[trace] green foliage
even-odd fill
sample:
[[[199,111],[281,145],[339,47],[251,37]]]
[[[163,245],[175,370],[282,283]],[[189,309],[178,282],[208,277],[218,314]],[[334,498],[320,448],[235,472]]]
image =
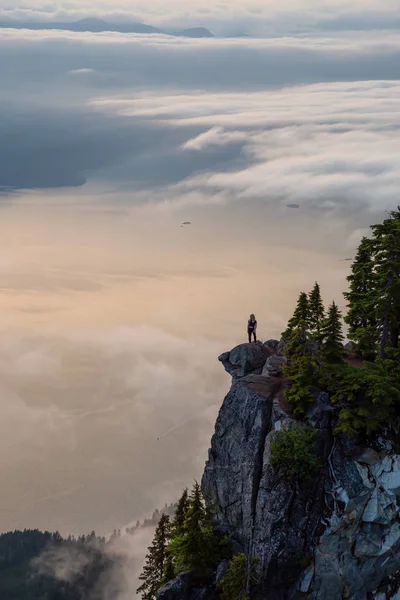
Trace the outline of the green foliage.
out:
[[[313,384],[315,377],[315,364],[312,356],[306,354],[303,356],[292,358],[288,366],[284,371],[285,375],[290,377],[290,381],[285,391],[285,399],[293,408],[293,414],[297,417],[304,415],[310,404],[314,402],[315,398]]]
[[[298,299],[296,308],[292,317],[289,321],[287,329],[283,334],[283,337],[286,339],[290,337],[294,330],[301,329],[305,331],[308,327],[310,314],[308,298],[307,294],[305,292],[301,292]]]
[[[172,541],[169,550],[173,556],[175,571],[178,573],[187,570],[193,570],[199,574],[204,574],[208,568],[216,566],[226,553],[227,549],[228,540],[220,534],[213,523],[212,516],[205,506],[201,493],[200,485],[196,482],[190,495],[188,509],[183,530],[183,533],[176,535]]]
[[[285,353],[287,360],[287,365],[284,369],[284,373],[290,382],[285,390],[285,400],[292,406],[295,417],[300,417],[305,413],[310,404],[315,401],[314,388],[317,379],[318,359],[312,341],[308,339],[306,331],[301,326],[294,329],[290,335],[290,340],[287,346]]]
[[[388,347],[398,348],[400,331],[400,206],[397,211],[391,211],[388,218],[384,220],[382,224],[378,224],[371,227],[373,234],[375,272],[377,283],[376,287],[377,291],[375,298],[378,321],[380,325],[379,348],[379,355],[381,359],[386,358]]]
[[[362,357],[368,360],[373,360],[378,354],[381,359],[385,359],[390,348],[399,348],[400,326],[400,206],[396,211],[391,211],[388,218],[381,223],[371,227],[372,233],[372,239],[363,238],[352,266],[352,273],[348,278],[350,290],[343,295],[348,301],[348,313],[345,319],[349,326],[349,337],[355,344],[358,351]]]
[[[225,576],[218,584],[221,600],[248,600],[249,597],[246,592],[248,564],[247,556],[243,553],[239,553],[232,558],[229,562],[229,568]],[[257,582],[257,559],[253,559],[250,569],[250,596],[253,587]]]
[[[163,515],[160,520],[152,543],[149,549],[140,579],[144,582],[137,591],[142,595],[143,600],[154,600],[160,587],[180,573],[187,570],[193,570],[197,575],[202,576],[211,568],[215,568],[223,558],[227,558],[230,554],[230,548],[229,539],[221,534],[215,526],[209,509],[205,506],[200,486],[196,481],[189,497],[187,489],[184,491],[177,505],[175,515],[171,524],[168,515]]]
[[[282,469],[289,480],[297,480],[301,481],[309,479],[320,466],[320,462],[317,455],[317,436],[315,430],[304,424],[297,424],[290,426],[283,426],[281,430],[275,433],[271,445],[271,462],[272,466],[278,469]]]
[[[395,414],[400,404],[400,363],[395,360],[378,360],[374,363],[366,363],[363,369],[347,366],[343,367],[336,373],[336,377],[331,387],[332,394],[331,399],[333,403],[341,403],[337,428],[338,432],[353,434],[362,430],[368,434],[380,428],[382,424],[389,421]]]
[[[166,563],[164,571],[163,576],[160,582],[161,586],[175,578],[176,575],[172,557],[171,553],[167,550]]]
[[[320,287],[316,281],[314,287],[310,293],[308,298],[309,316],[309,327],[311,335],[316,339],[320,341],[321,335],[321,330],[325,317],[324,305],[322,301]]]
[[[348,302],[348,313],[345,319],[349,326],[349,337],[354,342],[356,350],[366,361],[363,369],[343,368],[330,386],[333,402],[337,402],[341,408],[339,415],[338,430],[347,433],[352,433],[363,430],[368,433],[377,429],[399,412],[400,395],[400,351],[399,347],[400,327],[400,207],[395,211],[391,211],[388,218],[381,223],[371,227],[372,235],[371,239],[364,238],[361,242],[348,280],[350,284],[349,292],[344,294]]]
[[[156,529],[152,544],[149,546],[144,567],[139,579],[143,581],[142,585],[138,588],[137,593],[142,595],[142,600],[154,600],[166,574],[167,560],[167,550],[170,538],[171,529],[169,516],[164,514],[161,518]]]
[[[364,358],[368,360],[375,358],[378,332],[376,327],[377,323],[377,319],[375,303],[376,291],[376,276],[374,270],[374,245],[371,239],[364,237],[361,241],[354,261],[352,265],[352,273],[347,278],[349,285],[349,291],[343,294],[348,303],[348,312],[344,319],[349,327],[348,334],[349,338],[354,344],[357,352]]]
[[[288,342],[285,352],[287,360],[287,365],[284,370],[285,377],[289,380],[285,391],[285,399],[292,406],[294,415],[299,418],[303,416],[311,403],[315,401],[315,391],[319,373],[321,356],[319,351],[322,335],[324,309],[319,285],[316,281],[313,289],[308,296],[304,291],[300,294],[293,317],[289,320],[288,327],[283,335]]]
[[[182,494],[182,495],[177,504],[177,505],[173,521],[172,522],[172,535],[175,536],[180,535],[184,533],[185,519],[186,521],[187,514],[189,507],[189,502],[188,491],[189,490],[185,489]]]
[[[322,337],[323,341],[322,346],[322,356],[325,363],[332,364],[343,362],[345,354],[343,344],[344,338],[341,320],[341,314],[335,302],[333,302],[329,308],[327,317],[322,326]]]

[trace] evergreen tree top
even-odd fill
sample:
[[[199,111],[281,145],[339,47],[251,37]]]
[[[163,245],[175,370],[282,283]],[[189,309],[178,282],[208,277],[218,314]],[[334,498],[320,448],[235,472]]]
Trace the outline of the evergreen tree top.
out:
[[[323,302],[321,297],[321,293],[319,284],[316,281],[314,287],[309,295],[308,302],[309,323],[311,332],[315,337],[319,338],[321,331],[321,326],[324,319],[325,313]]]

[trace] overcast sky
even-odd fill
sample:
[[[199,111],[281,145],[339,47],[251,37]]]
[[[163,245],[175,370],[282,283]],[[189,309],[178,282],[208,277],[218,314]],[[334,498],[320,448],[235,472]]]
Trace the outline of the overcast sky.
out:
[[[352,256],[362,235],[400,201],[400,61],[399,2],[282,2],[168,2],[143,3],[94,1],[47,2],[27,1],[12,8],[0,1],[0,17],[21,20],[72,19],[90,16],[137,19],[155,25],[206,25],[217,35],[250,34],[253,38],[187,39],[156,35],[80,34],[58,31],[0,30],[0,241],[0,329],[1,412],[0,427],[0,530],[35,527],[79,533],[95,529],[102,533],[121,527],[176,498],[178,491],[201,475],[218,410],[230,383],[216,359],[218,354],[245,340],[247,314],[256,313],[261,338],[279,337],[300,293],[320,281],[326,302],[335,299],[342,308],[349,264],[340,260]]]

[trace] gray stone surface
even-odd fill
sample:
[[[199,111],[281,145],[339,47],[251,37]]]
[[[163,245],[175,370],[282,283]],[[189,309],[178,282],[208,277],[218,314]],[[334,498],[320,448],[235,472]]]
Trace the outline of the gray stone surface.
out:
[[[262,375],[266,377],[276,377],[282,375],[284,366],[288,363],[284,356],[273,355],[268,357],[265,364],[263,368]]]
[[[193,572],[187,571],[179,575],[173,580],[169,582],[158,591],[157,600],[217,600],[218,597],[213,586],[205,586],[199,587]]]
[[[271,353],[268,347],[261,342],[253,343],[239,345],[229,352],[225,352],[217,358],[223,365],[226,371],[234,378],[240,378],[252,373],[253,374],[261,374],[264,366]]]
[[[291,421],[282,404],[282,378],[261,376],[259,370],[264,355],[238,347],[221,361],[234,375],[231,388],[220,410],[202,481],[203,493],[216,510],[216,516],[223,529],[231,533],[239,547],[260,560],[262,599],[267,600],[294,600],[299,594],[308,600],[368,600],[375,597],[388,579],[400,569],[400,457],[390,450],[391,445],[382,438],[379,452],[371,448],[357,448],[351,440],[334,436],[331,421],[332,409],[326,396],[321,395],[307,417],[319,433],[318,449],[324,469],[307,484],[290,483],[271,466],[271,440],[283,423]],[[388,591],[384,600],[395,600],[395,592]]]
[[[279,344],[279,340],[271,339],[264,342],[264,344],[272,354],[276,354]]]
[[[217,569],[216,576],[215,580],[217,584],[224,579],[229,569],[229,564],[228,560],[223,560],[219,565]]]
[[[181,574],[173,580],[164,585],[159,591],[157,595],[157,600],[189,600],[194,580],[193,574],[190,570]]]
[[[280,384],[261,377],[255,383],[253,378],[249,381],[234,381],[230,391],[226,397],[217,419],[216,426],[202,482],[204,497],[217,503],[217,517],[222,527],[234,532],[234,536],[242,546],[247,544],[256,495],[255,482],[261,477],[265,437],[270,428],[273,403],[273,399]]]

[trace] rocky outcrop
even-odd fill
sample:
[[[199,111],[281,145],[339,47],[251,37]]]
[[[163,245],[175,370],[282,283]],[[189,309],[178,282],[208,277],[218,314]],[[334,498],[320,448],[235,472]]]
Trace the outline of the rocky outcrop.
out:
[[[400,458],[385,439],[373,448],[358,446],[333,434],[332,417],[333,411],[326,394],[320,394],[308,418],[318,432],[318,450],[323,468],[309,484],[290,483],[271,464],[271,441],[283,424],[292,422],[283,402],[282,360],[284,344],[267,342],[240,346],[222,355],[219,359],[234,379],[219,413],[202,481],[203,495],[216,511],[216,517],[222,529],[230,533],[237,547],[260,561],[260,596],[266,600],[287,600],[305,598],[312,600],[388,600],[400,597],[400,519]]]
[[[287,363],[287,359],[283,356],[279,356],[275,354],[269,357],[266,362],[264,366],[262,371],[262,375],[266,377],[273,377],[282,376],[284,367]]]
[[[400,570],[400,526],[399,515],[400,477],[400,456],[393,454],[379,453],[369,448],[354,458],[344,458],[342,449],[338,446],[332,454],[332,472],[335,479],[332,490],[336,504],[324,533],[318,541],[314,551],[315,577],[313,598],[325,598],[329,600],[341,600],[344,595],[348,598],[367,599],[369,594],[378,595],[377,589],[390,580],[390,576]]]
[[[241,378],[248,374],[261,374],[267,359],[274,351],[268,345],[261,342],[239,345],[232,350],[219,356],[218,359],[223,365],[226,371],[234,378]]]
[[[192,571],[186,571],[179,575],[173,580],[164,585],[158,592],[158,600],[217,600],[217,596],[216,592],[212,586],[206,586],[200,584]]]

